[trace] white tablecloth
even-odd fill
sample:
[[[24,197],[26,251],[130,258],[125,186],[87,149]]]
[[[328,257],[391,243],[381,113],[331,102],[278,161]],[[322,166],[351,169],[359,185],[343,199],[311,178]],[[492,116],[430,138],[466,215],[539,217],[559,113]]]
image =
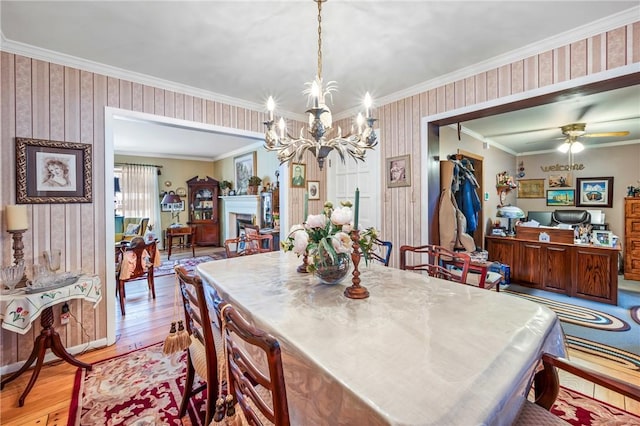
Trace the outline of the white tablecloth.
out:
[[[530,386],[533,372],[543,351],[565,356],[564,337],[555,313],[544,307],[526,300],[397,269],[361,263],[362,283],[370,292],[369,299],[353,300],[343,296],[344,287],[351,285],[350,275],[338,286],[321,285],[313,275],[295,272],[301,260],[291,253],[274,252],[199,264],[197,269],[201,276],[216,289],[222,298],[237,306],[257,326],[273,334],[281,343],[290,414],[293,424],[306,425],[364,424],[433,425],[508,425],[516,418]]]
[[[101,299],[101,282],[99,277],[82,275],[76,283],[63,287],[47,291],[29,294],[21,293],[6,295],[0,295],[0,320],[2,320],[2,328],[21,334],[27,333],[31,328],[32,324],[46,308],[71,299],[84,299],[94,303],[94,308]]]

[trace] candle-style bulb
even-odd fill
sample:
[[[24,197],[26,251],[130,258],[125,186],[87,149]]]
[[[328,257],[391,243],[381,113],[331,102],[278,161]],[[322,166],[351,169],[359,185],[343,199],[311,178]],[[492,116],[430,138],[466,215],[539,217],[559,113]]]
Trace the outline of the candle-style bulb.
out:
[[[364,100],[364,103],[366,111],[366,117],[369,118],[370,116],[370,111],[372,104],[372,99],[369,93],[370,92],[366,92]]]
[[[275,109],[275,102],[272,96],[269,96],[267,103],[267,108],[269,112],[269,120],[273,121],[273,113]]]
[[[319,103],[320,89],[318,84],[316,80],[312,81],[311,94],[313,98],[314,107],[318,108]]]

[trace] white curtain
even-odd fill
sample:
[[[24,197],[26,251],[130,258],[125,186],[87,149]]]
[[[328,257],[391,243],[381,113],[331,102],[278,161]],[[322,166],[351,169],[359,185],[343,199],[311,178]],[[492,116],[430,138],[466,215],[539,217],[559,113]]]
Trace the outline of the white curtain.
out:
[[[162,244],[161,234],[160,205],[157,170],[156,166],[134,165],[122,165],[122,179],[121,186],[124,217],[149,217],[149,223],[158,237],[160,247]]]

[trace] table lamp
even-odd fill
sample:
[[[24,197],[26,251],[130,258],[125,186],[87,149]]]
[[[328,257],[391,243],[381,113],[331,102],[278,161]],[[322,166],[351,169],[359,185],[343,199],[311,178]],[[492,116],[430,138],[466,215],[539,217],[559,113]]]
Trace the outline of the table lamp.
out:
[[[176,219],[171,226],[173,227],[177,227],[181,226],[179,222],[179,209],[176,209],[176,204],[182,202],[181,198],[177,194],[173,193],[168,193],[164,195],[164,196],[161,202],[163,204],[170,204],[171,206],[172,220]]]
[[[28,228],[28,214],[26,205],[7,205],[5,213],[6,218],[7,232],[12,234],[13,243],[12,250],[13,248],[14,264],[17,265],[25,260],[23,251],[24,247],[23,241],[23,234]],[[23,286],[27,282],[26,271],[17,286]]]
[[[526,216],[523,210],[515,206],[503,206],[498,209],[497,213],[498,217],[508,218],[508,229],[507,236],[515,236],[515,231],[512,225],[512,219],[520,219]]]

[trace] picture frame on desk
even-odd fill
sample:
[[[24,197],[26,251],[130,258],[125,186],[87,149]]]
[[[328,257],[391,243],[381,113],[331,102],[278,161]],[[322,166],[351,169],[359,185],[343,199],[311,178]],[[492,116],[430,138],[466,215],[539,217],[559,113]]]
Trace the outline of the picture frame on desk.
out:
[[[613,237],[613,233],[611,231],[597,230],[592,230],[592,241],[594,245],[604,247],[614,247]]]
[[[594,178],[576,178],[576,185],[577,193],[576,202],[576,206],[581,207],[602,207],[611,208],[613,199],[613,177],[596,177]]]

